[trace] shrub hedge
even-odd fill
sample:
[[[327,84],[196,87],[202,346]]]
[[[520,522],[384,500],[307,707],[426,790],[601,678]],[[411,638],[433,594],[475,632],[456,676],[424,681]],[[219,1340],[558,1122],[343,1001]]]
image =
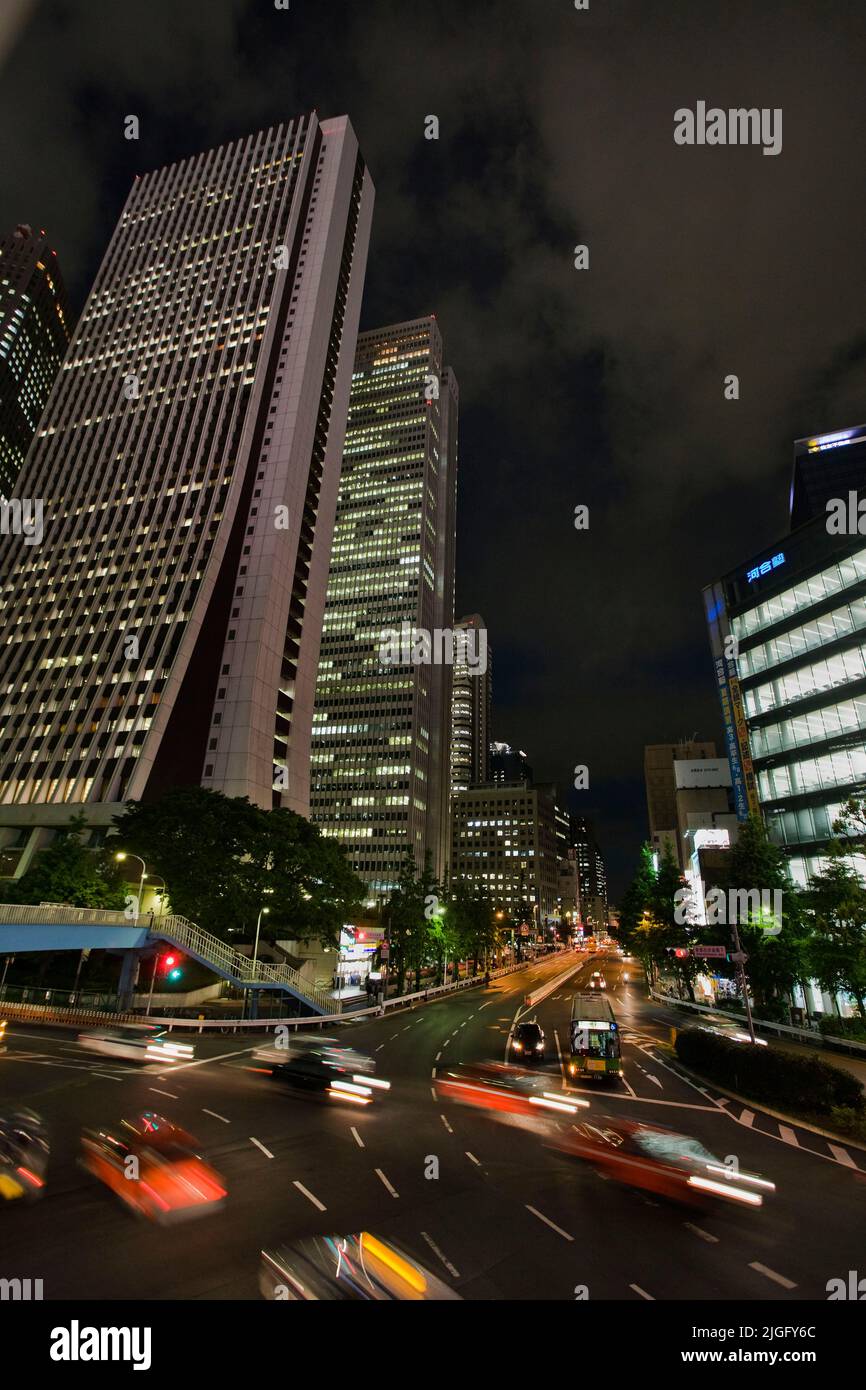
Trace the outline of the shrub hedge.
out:
[[[839,1069],[816,1057],[798,1056],[773,1047],[737,1042],[706,1030],[694,1028],[678,1032],[675,1047],[678,1056],[685,1065],[743,1095],[783,1109],[787,1108],[812,1115],[828,1115],[837,1108],[858,1112],[866,1111],[863,1089],[855,1076]]]

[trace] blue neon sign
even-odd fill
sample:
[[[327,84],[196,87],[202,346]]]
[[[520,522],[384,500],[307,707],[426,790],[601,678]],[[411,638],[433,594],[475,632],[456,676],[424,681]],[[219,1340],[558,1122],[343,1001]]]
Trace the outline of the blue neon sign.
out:
[[[760,565],[748,571],[746,577],[748,582],[750,583],[772,571],[774,569],[785,563],[786,558],[784,553],[778,553],[770,559],[764,562]]]

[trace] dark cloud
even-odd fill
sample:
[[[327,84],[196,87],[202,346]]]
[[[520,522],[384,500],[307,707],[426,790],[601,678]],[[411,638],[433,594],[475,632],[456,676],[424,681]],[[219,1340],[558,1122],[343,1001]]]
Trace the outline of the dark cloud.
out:
[[[866,15],[817,0],[733,0],[723,5],[593,0],[587,13],[563,0],[417,0],[294,0],[286,13],[267,0],[163,0],[129,6],[107,0],[55,0],[38,8],[6,61],[0,118],[7,139],[0,199],[2,223],[31,220],[49,228],[80,303],[134,173],[315,106],[325,115],[348,111],[359,134],[378,192],[364,313],[364,326],[436,311],[459,379],[462,401],[458,606],[486,616],[495,655],[497,735],[524,745],[538,774],[568,783],[575,763],[590,764],[589,794],[618,889],[646,826],[640,768],[643,743],[720,730],[700,607],[700,586],[773,540],[784,527],[792,438],[863,419],[866,409],[864,146]],[[773,158],[754,148],[681,148],[673,142],[673,112],[702,100],[721,107],[783,108],[783,151]],[[141,117],[141,142],[122,140],[124,114]],[[573,246],[590,245],[590,271],[573,269]],[[574,506],[590,505],[590,531],[574,531]],[[723,400],[723,377],[739,375],[740,401]],[[440,140],[423,140],[424,117],[439,116]]]

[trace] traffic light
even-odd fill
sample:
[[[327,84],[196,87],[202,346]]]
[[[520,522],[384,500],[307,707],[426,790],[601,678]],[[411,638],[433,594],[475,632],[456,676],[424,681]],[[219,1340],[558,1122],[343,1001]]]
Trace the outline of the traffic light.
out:
[[[178,964],[179,957],[173,954],[167,954],[163,960],[163,965],[168,979],[175,981],[181,978],[183,973]]]

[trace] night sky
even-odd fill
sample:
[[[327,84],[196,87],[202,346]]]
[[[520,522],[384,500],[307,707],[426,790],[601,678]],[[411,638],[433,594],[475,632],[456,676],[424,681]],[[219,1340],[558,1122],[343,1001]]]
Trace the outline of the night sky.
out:
[[[361,328],[436,313],[461,390],[457,608],[485,616],[494,657],[494,734],[525,749],[537,775],[570,787],[575,764],[587,763],[591,782],[575,805],[595,819],[617,897],[646,831],[642,746],[695,734],[721,742],[720,718],[701,609],[700,587],[768,546],[785,530],[793,439],[866,420],[866,82],[866,8],[853,4],[757,0],[591,0],[588,13],[563,0],[292,0],[287,13],[268,0],[3,0],[2,37],[0,224],[45,227],[57,249],[77,316],[134,175],[316,107],[321,117],[349,113],[377,190]],[[775,158],[754,147],[680,147],[673,141],[674,111],[701,101],[716,107],[783,108],[783,148]],[[141,118],[140,141],[122,138],[126,114]],[[739,375],[740,400],[724,400],[724,377]],[[574,269],[576,244],[589,244],[590,269]],[[590,506],[589,531],[573,528],[577,504]],[[441,121],[438,142],[423,138],[430,113]]]

